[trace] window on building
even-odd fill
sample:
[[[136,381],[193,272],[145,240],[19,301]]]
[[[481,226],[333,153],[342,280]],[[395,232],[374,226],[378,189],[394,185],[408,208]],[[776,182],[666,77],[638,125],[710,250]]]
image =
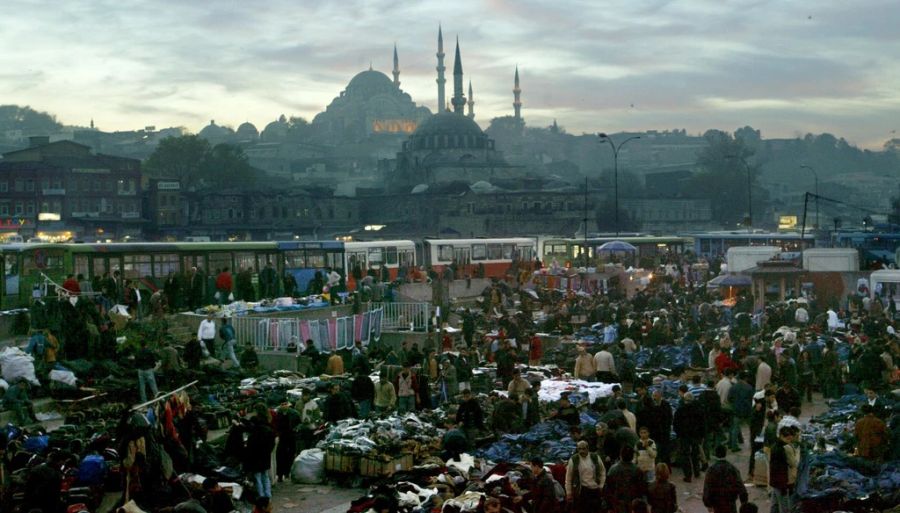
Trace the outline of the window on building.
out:
[[[9,203],[3,202],[5,203],[0,203],[0,216],[8,216],[9,214]]]
[[[24,185],[24,180],[20,179],[16,179],[14,183],[14,188],[15,192],[24,192],[25,184]]]
[[[26,183],[26,191],[29,192],[33,192],[35,187],[35,184],[33,180],[27,180]]]
[[[43,178],[41,181],[41,186],[42,190],[45,190],[50,188],[50,182],[49,178]]]
[[[19,201],[15,203],[15,206],[14,215],[22,215],[24,211],[24,206],[23,202]]]
[[[56,189],[61,189],[63,188],[61,179],[54,179],[51,183],[51,188]]]
[[[0,181],[0,192],[8,192],[8,182],[4,180],[5,181]]]

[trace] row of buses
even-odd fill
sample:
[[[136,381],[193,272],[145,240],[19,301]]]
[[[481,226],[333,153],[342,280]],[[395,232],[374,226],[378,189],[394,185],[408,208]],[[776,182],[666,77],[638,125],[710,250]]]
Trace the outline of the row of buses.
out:
[[[123,279],[137,279],[147,288],[159,287],[169,274],[187,274],[193,266],[209,274],[226,267],[235,272],[245,268],[257,273],[270,263],[275,267],[279,276],[289,272],[295,277],[299,290],[304,291],[316,272],[328,268],[335,269],[350,280],[374,270],[393,279],[406,277],[413,269],[432,269],[438,272],[451,265],[463,275],[503,277],[513,262],[533,262],[538,258],[546,267],[555,263],[562,267],[575,265],[585,252],[592,258],[598,257],[602,244],[613,241],[624,241],[634,246],[633,256],[639,259],[664,260],[666,256],[692,251],[699,256],[710,257],[722,254],[732,245],[762,244],[782,245],[786,251],[812,246],[812,238],[780,234],[776,237],[720,232],[716,234],[660,237],[637,234],[584,238],[562,237],[395,240],[363,242],[317,241],[108,243],[77,243],[73,244],[21,243],[0,245],[0,269],[5,283],[0,289],[0,308],[7,309],[29,304],[36,288],[49,280],[61,284],[69,274],[82,275],[88,280],[119,270]]]

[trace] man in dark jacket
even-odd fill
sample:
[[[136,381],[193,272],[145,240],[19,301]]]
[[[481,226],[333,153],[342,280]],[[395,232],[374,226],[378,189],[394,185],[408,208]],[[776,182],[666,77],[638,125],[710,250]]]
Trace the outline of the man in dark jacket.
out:
[[[701,391],[695,402],[698,406],[699,412],[704,422],[704,433],[701,442],[702,457],[704,464],[704,470],[711,459],[715,447],[723,441],[723,412],[721,399],[715,389],[715,385],[712,381],[708,381],[705,389]]]
[[[267,418],[258,413],[252,418],[245,447],[244,460],[244,470],[251,474],[255,480],[257,489],[257,496],[271,497],[271,480],[269,474],[272,453],[275,447],[275,433],[269,425]]]
[[[483,430],[483,412],[479,403],[472,395],[471,390],[466,389],[462,391],[462,400],[457,410],[456,417],[456,422],[466,434],[471,444],[475,439],[475,435],[477,431]]]
[[[149,387],[153,397],[157,397],[158,393],[154,370],[157,363],[157,359],[156,355],[151,349],[147,347],[147,341],[143,338],[140,342],[140,348],[135,357],[135,367],[137,368],[139,385],[139,393],[142,404],[147,401],[147,396],[146,389]]]
[[[566,422],[570,426],[576,426],[580,425],[580,416],[577,409],[570,402],[567,394],[565,393],[561,395],[558,409],[550,415],[550,418]]]
[[[29,510],[36,509],[46,513],[59,513],[63,511],[60,490],[63,476],[59,470],[65,459],[60,452],[52,452],[48,457],[47,461],[36,466],[27,475],[24,488],[24,504],[28,506]]]
[[[785,448],[795,439],[795,427],[784,424],[779,430],[779,437],[772,447],[769,459],[769,486],[771,494],[772,513],[791,513],[791,495],[793,491],[793,487],[789,482],[791,467],[796,467],[797,463],[791,456],[797,452]]]
[[[654,390],[651,397],[652,403],[642,411],[643,416],[638,418],[638,426],[644,425],[648,427],[650,434],[650,438],[656,442],[658,449],[658,453],[657,462],[670,463],[671,443],[671,434],[673,414],[670,404],[664,399],[660,390]]]
[[[753,403],[754,387],[749,384],[744,373],[738,375],[737,381],[733,383],[728,392],[728,403],[732,409],[732,418],[729,436],[729,445],[732,451],[736,452],[740,450],[739,443],[742,438],[741,433],[742,426],[749,423],[753,409]]]
[[[323,417],[326,421],[335,423],[354,416],[355,410],[350,399],[341,389],[340,384],[334,383],[331,387],[330,393],[324,402]]]
[[[371,409],[375,393],[374,384],[365,369],[359,368],[351,386],[351,396],[358,406],[358,418],[364,419],[368,417]]]
[[[693,475],[700,475],[699,452],[699,444],[703,438],[704,428],[703,423],[698,421],[704,415],[698,404],[690,393],[683,395],[684,404],[675,411],[673,425],[679,445],[680,453],[680,460],[685,473],[684,482],[691,482]]]
[[[534,477],[532,487],[530,491],[530,511],[545,513],[557,513],[559,506],[555,491],[555,485],[553,482],[553,478],[544,468],[544,463],[542,459],[538,457],[533,457],[530,462],[531,469]]]
[[[608,471],[605,488],[605,495],[610,506],[610,511],[614,513],[629,513],[632,500],[644,497],[646,493],[646,482],[645,475],[634,463],[634,448],[630,446],[622,446],[620,453],[620,460]]]
[[[716,461],[709,468],[704,482],[703,495],[703,504],[714,513],[737,513],[735,502],[739,498],[742,505],[748,501],[748,494],[738,470],[729,462],[725,460],[728,451],[724,445],[719,445],[715,450]]]

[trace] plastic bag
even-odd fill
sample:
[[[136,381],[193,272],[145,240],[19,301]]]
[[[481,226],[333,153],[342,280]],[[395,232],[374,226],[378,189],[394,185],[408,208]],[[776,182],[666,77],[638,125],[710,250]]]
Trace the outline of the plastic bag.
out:
[[[77,476],[77,483],[86,486],[96,486],[100,485],[104,482],[108,470],[106,462],[102,456],[95,454],[90,454],[83,459],[79,465]]]
[[[291,472],[291,478],[294,483],[311,484],[318,484],[324,482],[324,451],[320,449],[309,449],[301,452],[294,461]]]
[[[35,375],[34,363],[34,358],[16,347],[6,347],[0,354],[0,373],[5,381],[9,383],[15,383],[18,379],[23,379],[36,386],[41,386]]]
[[[228,297],[228,301],[231,302],[235,301],[234,300],[234,296],[233,293],[229,293]]]
[[[67,385],[73,387],[77,387],[77,379],[74,373],[70,371],[62,370],[53,370],[49,372],[49,377],[51,381],[56,381]]]

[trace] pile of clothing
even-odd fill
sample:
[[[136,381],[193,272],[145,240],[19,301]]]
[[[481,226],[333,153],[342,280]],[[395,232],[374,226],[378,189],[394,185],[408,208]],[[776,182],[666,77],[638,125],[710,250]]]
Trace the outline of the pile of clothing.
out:
[[[444,430],[412,413],[401,416],[393,415],[383,419],[346,419],[331,426],[323,441],[319,444],[320,448],[331,450],[346,454],[377,456],[385,455],[396,456],[400,454],[401,450],[411,442],[427,446],[439,446]]]
[[[575,452],[575,443],[571,438],[568,425],[560,421],[546,421],[535,425],[525,433],[517,434],[503,434],[498,441],[486,447],[475,451],[475,455],[486,460],[497,462],[507,462],[524,461],[536,456],[542,457],[546,461],[567,460]]]

